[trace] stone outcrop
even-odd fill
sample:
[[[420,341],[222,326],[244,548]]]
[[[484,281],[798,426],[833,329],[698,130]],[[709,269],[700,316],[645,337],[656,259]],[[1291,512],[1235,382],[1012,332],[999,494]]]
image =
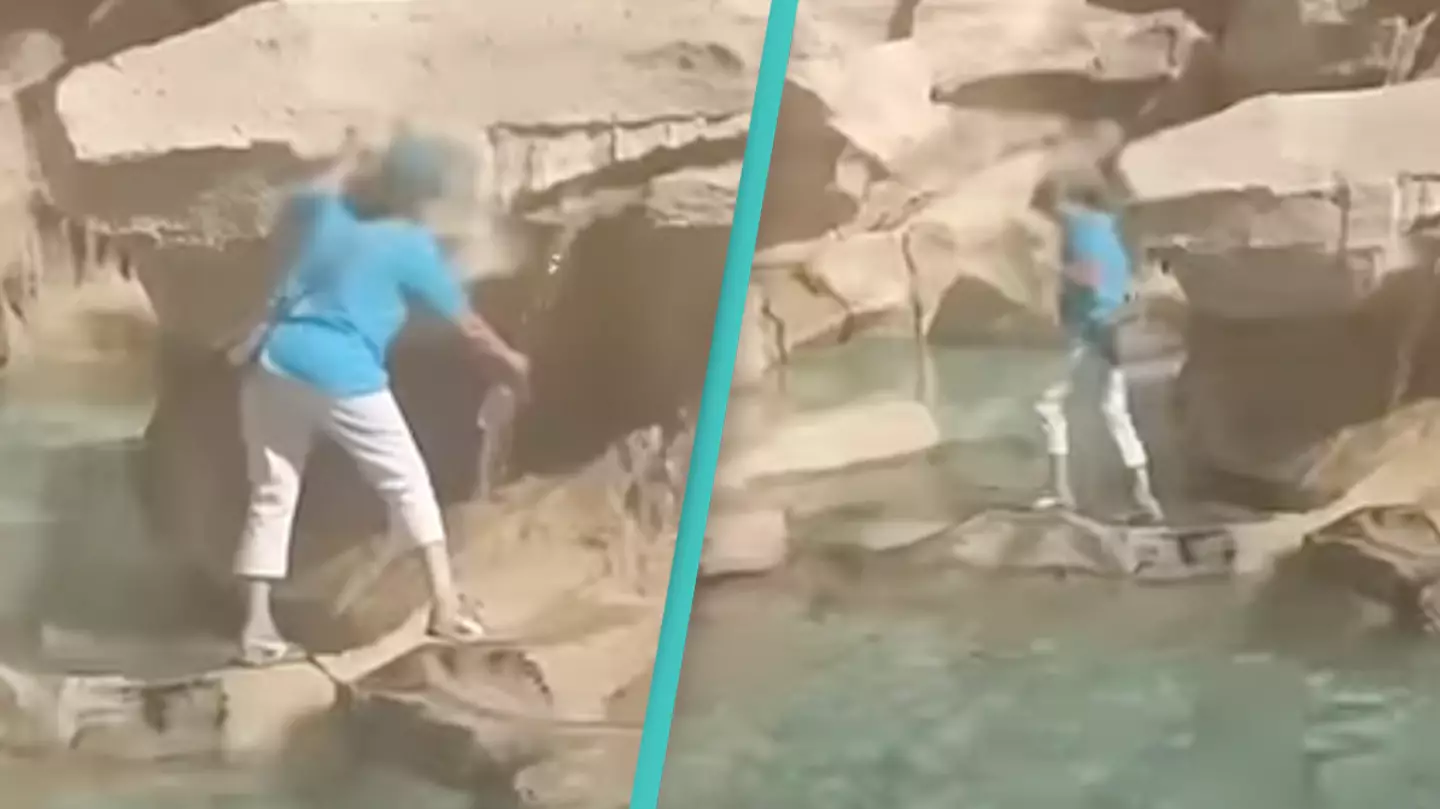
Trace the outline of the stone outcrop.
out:
[[[752,434],[727,429],[727,444],[717,472],[717,486],[737,492],[770,479],[801,476],[923,453],[940,443],[940,432],[930,412],[921,403],[888,396],[816,412],[796,412],[766,425]]]
[[[1120,158],[1120,169],[1137,202],[1131,223],[1144,249],[1154,251],[1168,262],[1195,310],[1231,318],[1280,318],[1332,314],[1349,310],[1383,284],[1390,273],[1427,265],[1427,251],[1410,237],[1417,224],[1436,214],[1434,179],[1437,159],[1419,133],[1440,120],[1431,111],[1440,83],[1421,81],[1392,87],[1339,94],[1270,95],[1250,100],[1192,124],[1169,130],[1129,146]]]
[[[740,512],[729,512],[713,508],[707,526],[699,574],[703,579],[763,573],[776,569],[785,563],[789,550],[789,530],[785,513],[778,510],[756,510]]]
[[[268,285],[257,241],[268,229],[279,191],[332,152],[347,125],[374,132],[402,118],[412,126],[451,133],[470,145],[479,158],[477,227],[490,220],[489,232],[474,234],[493,247],[499,234],[509,243],[499,266],[482,268],[488,273],[511,273],[542,259],[545,248],[513,237],[525,209],[574,192],[575,184],[627,185],[643,190],[647,180],[694,164],[720,166],[740,156],[765,18],[739,7],[716,18],[712,9],[669,3],[638,28],[627,23],[632,8],[596,16],[578,3],[572,11],[515,7],[488,9],[436,0],[422,3],[267,3],[248,7],[194,30],[72,70],[31,94],[28,105],[46,193],[67,216],[117,238],[132,257],[164,331],[204,345],[227,339],[251,315]],[[719,219],[715,211],[674,210],[682,197],[709,194],[723,207],[728,177],[676,193],[671,180],[650,193],[661,226],[695,215]],[[243,83],[229,90],[215,84],[226,79],[187,67],[217,60],[234,66],[226,75]],[[518,70],[528,77],[525,89],[507,81],[473,81]],[[532,56],[538,49],[556,55],[537,68]]]
[[[1440,84],[1427,80],[1384,88],[1332,94],[1275,95],[1248,100],[1210,118],[1156,135],[1127,147],[1118,164],[1137,200],[1131,223],[1141,247],[1166,264],[1183,290],[1192,315],[1187,322],[1187,361],[1178,383],[1178,422],[1188,453],[1214,470],[1248,481],[1257,500],[1273,505],[1298,505],[1334,497],[1368,471],[1355,465],[1368,447],[1416,421],[1392,410],[1435,393],[1433,264],[1439,256],[1433,223],[1436,214],[1435,157],[1418,136]],[[1348,470],[1318,468],[1340,457],[1348,458]]]
[[[1279,565],[1273,579],[1261,594],[1260,605],[1275,611],[1298,604],[1311,611],[1312,619],[1335,625],[1358,620],[1372,629],[1390,629],[1432,635],[1440,631],[1440,532],[1429,500],[1409,506],[1371,506],[1352,511],[1306,536],[1303,546]]]
[[[1102,523],[1069,514],[986,511],[953,529],[953,558],[965,564],[985,570],[1059,574],[1081,574],[1132,579],[1147,582],[1168,582],[1206,577],[1224,577],[1232,574],[1237,553],[1234,537],[1226,527],[1144,527]]]
[[[1418,67],[1417,58],[1433,36],[1434,7],[1423,3],[1368,1],[1346,3],[1335,0],[1239,0],[1231,4],[1222,41],[1221,58],[1227,97],[1234,99],[1267,93],[1351,89],[1413,79]]]
[[[311,665],[296,665],[267,672],[223,671],[149,679],[118,675],[45,675],[10,669],[0,672],[7,703],[0,720],[0,748],[49,755],[69,751],[93,760],[140,762],[185,760],[198,765],[265,759],[283,750],[294,730],[330,712],[337,697],[337,685]]]
[[[1026,219],[1031,195],[1041,173],[1084,154],[1101,158],[1119,145],[1125,128],[1145,131],[1199,114],[1214,104],[1215,59],[1208,35],[1181,13],[1129,14],[1058,2],[1017,9],[995,2],[922,3],[911,35],[848,50],[801,52],[792,70],[781,115],[756,271],[755,307],[762,315],[749,318],[748,370],[783,361],[799,347],[875,330],[922,333],[949,340],[1045,340],[1053,336],[1047,225]],[[978,52],[940,45],[961,40],[984,44]],[[1088,126],[1097,117],[1118,120],[1121,127]]]
[[[85,177],[72,195],[56,190],[63,203],[130,231],[147,218],[155,229],[181,228],[214,239],[263,231],[265,218],[257,194],[298,161],[325,157],[338,143],[346,125],[384,125],[398,115],[417,125],[482,135],[473,144],[482,151],[483,188],[502,197],[540,191],[607,166],[703,140],[739,136],[749,103],[763,25],[744,14],[714,16],[710,9],[675,3],[653,12],[650,24],[635,27],[623,6],[603,15],[512,6],[492,8],[439,1],[422,3],[268,3],[244,9],[214,24],[71,72],[56,90],[55,112],[77,168],[134,169],[137,162],[197,152],[233,153],[234,160],[191,165],[203,175],[135,200],[105,194],[120,175]],[[239,84],[227,91],[183,66],[223,59]],[[529,77],[525,86],[474,77],[507,75],[519,68]],[[533,60],[539,50],[551,54],[541,66]],[[125,115],[115,115],[118,99],[125,99]],[[592,135],[596,121],[609,124]]]

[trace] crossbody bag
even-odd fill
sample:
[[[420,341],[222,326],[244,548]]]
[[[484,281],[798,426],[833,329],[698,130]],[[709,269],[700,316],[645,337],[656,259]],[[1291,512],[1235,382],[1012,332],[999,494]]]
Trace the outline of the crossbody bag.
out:
[[[301,304],[326,287],[339,273],[339,268],[345,265],[358,250],[360,241],[357,237],[338,258],[331,258],[311,282],[290,293],[273,296],[268,304],[264,318],[225,351],[226,359],[236,367],[246,367],[258,361],[271,335],[278,324],[294,313]],[[276,237],[283,250],[287,251],[292,246],[291,235],[282,233]],[[281,252],[288,258],[293,257],[294,252]]]

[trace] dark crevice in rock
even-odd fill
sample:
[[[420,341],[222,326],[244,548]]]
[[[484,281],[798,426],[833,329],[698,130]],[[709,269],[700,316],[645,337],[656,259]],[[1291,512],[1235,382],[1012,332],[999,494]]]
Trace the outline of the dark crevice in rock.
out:
[[[0,32],[36,29],[47,31],[62,39],[70,64],[77,64],[102,60],[131,48],[146,46],[217,21],[242,8],[269,0],[46,0],[42,2],[6,2],[0,10]]]
[[[1076,72],[1057,70],[987,77],[950,88],[939,88],[934,95],[937,101],[956,107],[1013,112],[1038,112],[1061,115],[1076,121],[1131,120],[1169,81],[1162,78],[1127,79],[1103,79]]]
[[[914,36],[916,25],[916,15],[922,0],[897,0],[887,25],[887,40],[893,41],[908,39]]]
[[[517,427],[515,464],[517,471],[555,471],[576,466],[597,455],[615,440],[641,426],[674,422],[681,409],[696,399],[703,381],[728,236],[723,228],[670,228],[653,226],[637,210],[595,223],[576,238],[568,264],[562,268],[551,312],[542,331],[532,335],[533,399],[523,410]],[[664,341],[650,339],[655,334],[667,335]]]
[[[766,188],[765,211],[757,236],[756,251],[782,244],[812,240],[850,220],[857,211],[856,202],[834,188],[837,165],[847,146],[846,137],[826,123],[829,115],[824,103],[808,90],[792,82],[787,82],[782,99]]]
[[[1281,509],[1308,507],[1340,495],[1339,491],[1313,490],[1299,478],[1261,480],[1210,455],[1217,440],[1231,450],[1243,445],[1273,459],[1287,459],[1296,470],[1309,468],[1328,439],[1347,429],[1374,423],[1399,406],[1440,397],[1440,364],[1431,359],[1440,355],[1440,320],[1426,318],[1422,327],[1415,323],[1416,306],[1437,293],[1429,267],[1389,275],[1378,290],[1358,309],[1332,316],[1255,320],[1238,320],[1193,312],[1188,323],[1188,358],[1177,383],[1178,413],[1198,461],[1210,467],[1217,487],[1249,505]],[[1345,379],[1345,386],[1335,387],[1334,379]],[[1403,387],[1398,401],[1393,392]]]

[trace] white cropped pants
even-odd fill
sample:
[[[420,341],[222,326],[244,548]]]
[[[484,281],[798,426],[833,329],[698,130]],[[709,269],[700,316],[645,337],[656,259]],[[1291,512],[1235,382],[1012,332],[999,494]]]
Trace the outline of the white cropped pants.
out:
[[[288,574],[291,540],[306,460],[317,436],[324,432],[353,458],[365,479],[381,495],[389,510],[392,525],[403,528],[410,539],[418,545],[441,543],[446,539],[443,520],[426,466],[401,410],[390,391],[343,399],[333,399],[306,385],[255,366],[243,381],[240,408],[251,494],[246,523],[235,560],[235,573],[246,578],[281,579]]]
[[[1147,454],[1130,412],[1125,374],[1105,345],[1090,341],[1077,339],[1069,346],[1064,376],[1044,391],[1035,407],[1040,418],[1050,456],[1066,457],[1069,452],[1069,433],[1065,410],[1066,405],[1077,383],[1087,381],[1086,376],[1092,374],[1098,390],[1099,407],[1108,431],[1115,443],[1125,467],[1138,470],[1148,464]]]

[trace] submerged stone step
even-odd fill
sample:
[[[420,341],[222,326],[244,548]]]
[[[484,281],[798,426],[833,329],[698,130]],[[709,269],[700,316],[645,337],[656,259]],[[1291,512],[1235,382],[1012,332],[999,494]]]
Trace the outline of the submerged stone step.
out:
[[[257,670],[225,668],[182,676],[147,679],[117,674],[65,674],[30,672],[0,663],[0,749],[37,754],[74,753],[93,758],[123,761],[185,760],[199,762],[236,762],[278,754],[295,727],[330,710],[336,703],[339,689],[320,669],[307,663]]]
[[[1068,512],[995,509],[980,513],[951,531],[953,557],[965,564],[985,569],[1088,574],[1158,582],[1231,575],[1235,571],[1236,545],[1234,533],[1225,525],[1175,525],[1135,526],[1103,522]]]

